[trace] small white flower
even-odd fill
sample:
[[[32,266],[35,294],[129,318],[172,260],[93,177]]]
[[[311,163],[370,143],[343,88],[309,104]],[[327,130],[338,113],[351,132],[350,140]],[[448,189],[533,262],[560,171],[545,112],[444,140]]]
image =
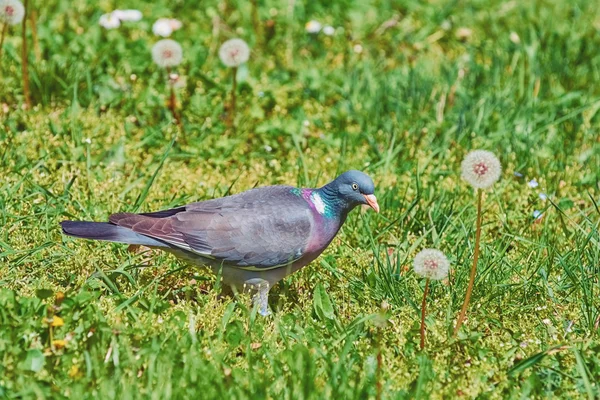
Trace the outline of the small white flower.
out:
[[[472,29],[465,27],[461,27],[457,29],[456,33],[456,37],[460,40],[466,40],[470,38],[471,37],[473,33]]]
[[[152,57],[154,62],[160,67],[165,68],[177,66],[181,63],[183,55],[182,47],[176,41],[169,39],[164,39],[159,41],[153,46],[152,51]]]
[[[164,18],[160,18],[153,24],[152,29],[153,33],[158,36],[165,37],[169,37],[172,33],[173,32],[169,19]]]
[[[182,22],[176,19],[160,18],[153,25],[152,30],[154,34],[158,36],[167,37],[171,35],[175,31],[182,27]]]
[[[333,36],[335,33],[335,28],[329,25],[323,27],[323,33],[328,36]]]
[[[534,179],[532,179],[532,180],[528,182],[528,186],[531,188],[535,188],[539,186],[538,182]]]
[[[543,215],[543,213],[542,212],[538,210],[534,210],[533,215],[534,218],[536,219],[540,219]]]
[[[22,22],[25,14],[25,10],[23,4],[18,0],[0,0],[0,22],[3,22],[9,25],[16,25]]]
[[[515,32],[514,31],[510,33],[509,37],[510,41],[514,43],[514,44],[518,44],[520,43],[520,39],[519,35]]]
[[[362,53],[363,49],[362,45],[360,44],[355,44],[353,47],[353,51],[358,54]]]
[[[543,319],[542,322],[546,325],[551,325],[551,320],[547,318]]]
[[[305,26],[306,31],[311,34],[314,34],[319,33],[322,27],[321,23],[315,20],[310,20],[312,21],[307,22]]]
[[[444,253],[436,249],[424,249],[416,255],[413,264],[415,273],[423,277],[438,280],[444,279],[448,276],[449,262]]]
[[[500,162],[494,154],[488,151],[482,150],[476,150],[468,153],[461,165],[461,177],[476,189],[486,189],[490,187],[499,179],[502,170]]]
[[[120,21],[125,22],[131,21],[132,22],[136,22],[141,20],[142,19],[142,15],[141,11],[132,9],[127,9],[129,10],[113,10],[112,15],[120,20]]]
[[[185,87],[187,83],[187,79],[175,73],[171,73],[169,76],[169,85],[176,89],[180,89]]]
[[[547,200],[548,197],[547,194],[546,194],[542,192],[543,193],[539,193],[539,198],[544,201]]]
[[[237,38],[235,39],[231,39],[223,43],[220,48],[219,52],[219,56],[224,65],[231,67],[238,67],[242,64],[248,61],[250,54],[250,50],[246,42],[241,39]]]
[[[109,14],[104,14],[100,17],[99,22],[100,25],[106,29],[113,29],[117,28],[121,25],[121,21],[115,16],[111,13],[107,13]]]
[[[85,139],[84,138],[84,142],[88,144],[91,144],[92,142],[92,141],[89,137]]]
[[[175,31],[181,29],[183,25],[182,22],[176,19],[169,19],[169,22],[173,31]]]

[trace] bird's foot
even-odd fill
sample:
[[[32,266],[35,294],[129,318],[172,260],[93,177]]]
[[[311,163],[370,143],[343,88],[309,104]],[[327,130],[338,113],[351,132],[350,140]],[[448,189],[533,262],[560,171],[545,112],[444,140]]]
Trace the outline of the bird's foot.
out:
[[[268,307],[268,298],[270,287],[269,282],[263,279],[257,279],[259,278],[246,281],[246,284],[258,292],[253,296],[253,305],[257,307],[259,314],[263,316],[267,316],[272,314]]]

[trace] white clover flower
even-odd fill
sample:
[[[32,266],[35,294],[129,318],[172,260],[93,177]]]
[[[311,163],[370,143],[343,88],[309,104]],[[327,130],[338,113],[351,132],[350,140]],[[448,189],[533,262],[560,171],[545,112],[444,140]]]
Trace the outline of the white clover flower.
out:
[[[335,28],[329,25],[328,25],[324,27],[323,28],[322,30],[325,35],[329,36],[333,36],[335,33]]]
[[[482,150],[476,150],[468,153],[461,165],[462,172],[461,177],[476,189],[486,189],[490,187],[499,179],[502,170],[500,162],[494,154],[488,151]]]
[[[99,22],[100,25],[106,29],[113,29],[118,28],[121,24],[121,23],[120,19],[113,15],[113,13],[107,13],[109,14],[104,14],[100,17]]]
[[[219,52],[219,56],[224,65],[231,67],[237,67],[244,63],[248,61],[250,54],[250,50],[246,42],[241,39],[237,38],[235,39],[231,39],[223,43],[220,48]]]
[[[0,0],[0,21],[1,21],[10,25],[15,25],[21,23],[24,17],[25,13],[25,9],[21,1],[17,0]]]
[[[175,31],[182,28],[182,22],[176,19],[160,18],[153,25],[152,30],[155,35],[164,37],[168,37]]]
[[[448,276],[449,266],[449,262],[444,253],[436,249],[425,249],[416,254],[413,264],[415,273],[423,277],[435,280],[440,280],[445,278]]]
[[[136,22],[141,20],[142,19],[142,15],[141,11],[132,9],[129,9],[125,10],[113,10],[112,15],[122,21],[128,22],[128,21],[132,22]]]
[[[183,55],[182,47],[176,41],[169,39],[164,39],[159,41],[153,46],[152,51],[152,57],[154,62],[160,67],[165,68],[177,66],[181,63]]]
[[[321,31],[322,25],[321,23],[315,20],[310,20],[312,21],[307,22],[305,26],[306,31],[311,34],[315,34]]]

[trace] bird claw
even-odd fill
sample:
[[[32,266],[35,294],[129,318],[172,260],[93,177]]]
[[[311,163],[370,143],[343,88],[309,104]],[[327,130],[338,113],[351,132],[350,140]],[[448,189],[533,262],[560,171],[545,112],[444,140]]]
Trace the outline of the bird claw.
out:
[[[258,308],[258,313],[263,316],[268,316],[272,314],[268,307],[268,296],[270,288],[270,285],[268,281],[262,279],[258,280],[252,280],[245,282],[253,287],[257,292],[253,297],[253,305]]]
[[[258,312],[261,316],[266,317],[272,315],[272,313],[268,308],[266,309],[259,308]]]

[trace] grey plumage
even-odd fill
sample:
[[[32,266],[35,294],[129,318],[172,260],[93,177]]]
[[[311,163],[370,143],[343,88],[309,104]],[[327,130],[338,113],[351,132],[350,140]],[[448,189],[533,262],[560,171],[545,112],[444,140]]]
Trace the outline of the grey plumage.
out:
[[[348,212],[358,204],[368,204],[377,211],[379,207],[373,194],[373,181],[360,171],[349,171],[321,189],[299,189],[288,186],[273,186],[254,189],[232,196],[194,203],[168,210],[141,214],[119,213],[111,215],[108,222],[66,221],[62,222],[63,233],[74,237],[117,242],[160,248],[192,263],[207,266],[222,273],[224,283],[238,289],[249,287],[259,290],[258,301],[261,313],[267,313],[266,300],[269,288],[286,276],[311,262],[321,254],[335,236],[345,219]]]

